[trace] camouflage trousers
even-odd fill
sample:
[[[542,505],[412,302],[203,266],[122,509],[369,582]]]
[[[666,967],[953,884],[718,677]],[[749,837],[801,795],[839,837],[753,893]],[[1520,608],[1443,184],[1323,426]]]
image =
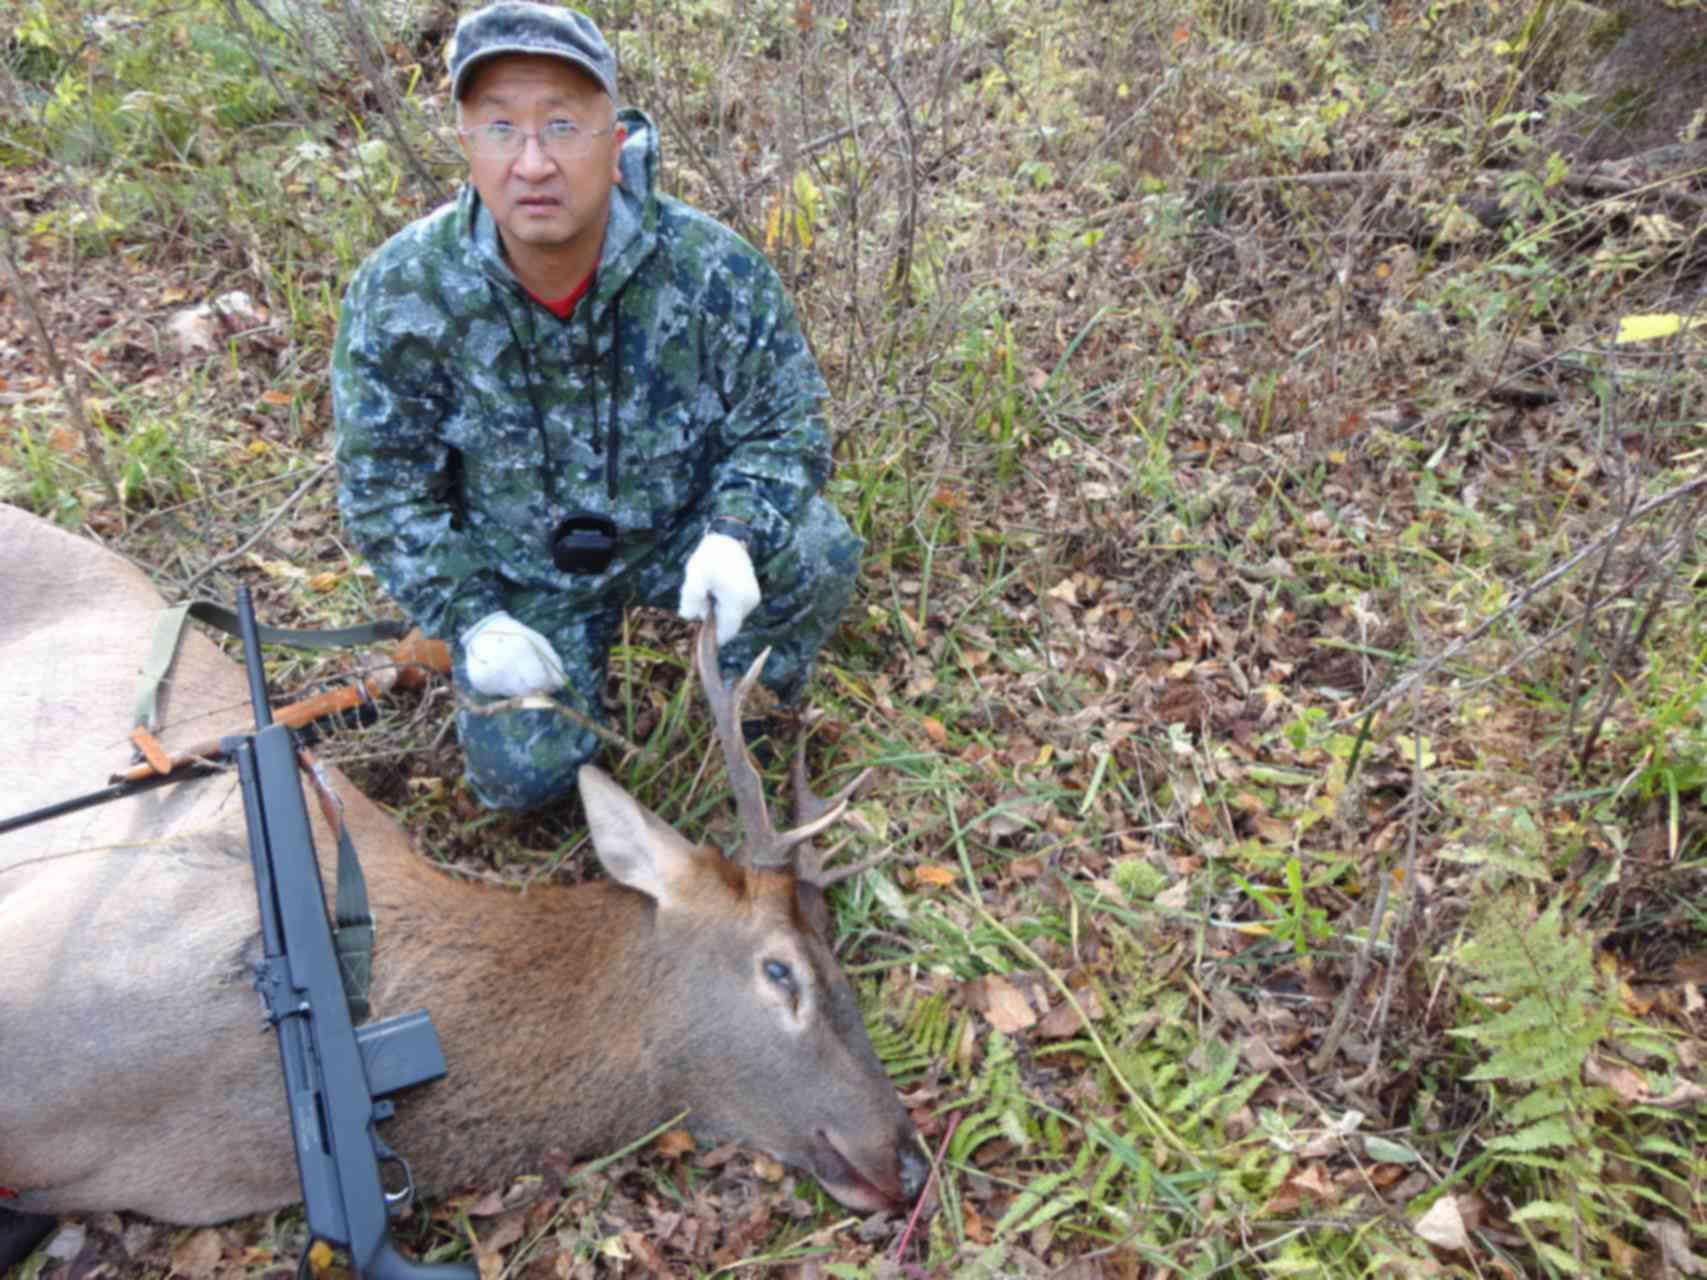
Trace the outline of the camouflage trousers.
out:
[[[809,504],[787,544],[754,568],[763,597],[740,631],[720,652],[720,666],[726,679],[741,675],[764,647],[772,649],[759,681],[785,705],[798,701],[811,674],[817,652],[837,624],[851,598],[863,543],[829,502],[818,495]],[[535,809],[560,797],[574,785],[577,769],[595,755],[600,739],[567,717],[545,708],[482,712],[480,708],[501,700],[478,694],[468,684],[464,653],[453,644],[455,685],[458,695],[457,729],[464,750],[466,777],[479,800],[490,809]],[[611,649],[628,606],[678,607],[684,563],[700,541],[704,522],[694,522],[690,530],[661,544],[638,573],[625,577],[616,596],[589,600],[553,590],[510,587],[505,600],[506,611],[550,640],[562,661],[568,682],[552,696],[588,719],[603,722],[602,697]]]

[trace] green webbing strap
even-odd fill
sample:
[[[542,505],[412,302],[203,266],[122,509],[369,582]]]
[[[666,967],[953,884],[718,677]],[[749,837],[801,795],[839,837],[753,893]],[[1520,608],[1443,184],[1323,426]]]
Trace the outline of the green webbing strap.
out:
[[[151,650],[142,671],[132,721],[152,732],[157,728],[159,688],[166,678],[175,655],[186,619],[193,618],[233,636],[240,634],[236,611],[213,600],[194,600],[167,607],[158,619]],[[306,648],[350,647],[403,638],[411,625],[403,620],[383,619],[351,627],[335,629],[286,629],[257,625],[260,642]]]
[[[395,619],[381,619],[351,627],[332,629],[287,629],[258,625],[257,634],[260,642],[303,648],[326,648],[349,647],[401,639],[411,629],[408,622]],[[177,607],[187,608],[189,616],[234,636],[239,634],[237,616],[234,610],[215,601],[197,600]]]
[[[158,620],[149,654],[141,673],[138,693],[133,710],[133,724],[145,728],[152,734],[158,727],[158,691],[167,676],[177,649],[183,625],[190,608],[189,602],[185,602],[165,609]]]

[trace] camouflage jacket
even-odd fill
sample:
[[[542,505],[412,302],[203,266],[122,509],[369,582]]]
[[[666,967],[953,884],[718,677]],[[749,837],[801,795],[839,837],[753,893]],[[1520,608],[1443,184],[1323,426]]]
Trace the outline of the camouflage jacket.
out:
[[[593,599],[621,598],[623,579],[644,562],[648,546],[690,524],[728,516],[750,526],[754,561],[761,564],[829,475],[829,436],[820,410],[826,388],[776,274],[758,251],[717,221],[655,190],[658,136],[646,115],[627,108],[621,173],[593,286],[563,321],[527,294],[504,262],[494,221],[468,185],[457,200],[403,229],[363,262],[345,294],[332,367],[340,509],[349,533],[391,595],[427,632],[452,639],[485,614],[504,606],[504,584],[561,589]],[[550,533],[572,511],[609,517],[622,533],[621,550],[604,573],[569,575],[553,566]]]

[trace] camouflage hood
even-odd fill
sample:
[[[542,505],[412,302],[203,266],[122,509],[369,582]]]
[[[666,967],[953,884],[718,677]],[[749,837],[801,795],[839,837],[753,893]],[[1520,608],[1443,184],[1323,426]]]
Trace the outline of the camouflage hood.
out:
[[[470,186],[454,202],[402,229],[362,264],[346,292],[332,367],[341,509],[348,530],[388,591],[430,633],[452,638],[519,589],[545,588],[588,600],[619,600],[633,575],[658,573],[648,555],[675,534],[723,516],[751,527],[755,563],[776,548],[829,474],[828,437],[819,407],[826,391],[780,282],[760,253],[721,224],[656,190],[659,139],[649,118],[629,108],[620,117],[628,130],[601,257],[592,286],[563,321],[523,290],[505,261],[495,223]],[[619,554],[602,574],[566,574],[551,563],[549,535],[566,515],[607,517],[623,532]]]

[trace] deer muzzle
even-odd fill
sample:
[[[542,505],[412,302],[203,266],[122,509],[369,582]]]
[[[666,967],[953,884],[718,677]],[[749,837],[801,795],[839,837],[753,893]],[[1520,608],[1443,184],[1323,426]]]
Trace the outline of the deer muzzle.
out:
[[[923,1190],[929,1166],[919,1150],[917,1137],[910,1123],[902,1123],[891,1142],[879,1151],[864,1153],[845,1147],[836,1137],[823,1130],[816,1131],[810,1157],[813,1175],[840,1202],[863,1213],[907,1208]]]

